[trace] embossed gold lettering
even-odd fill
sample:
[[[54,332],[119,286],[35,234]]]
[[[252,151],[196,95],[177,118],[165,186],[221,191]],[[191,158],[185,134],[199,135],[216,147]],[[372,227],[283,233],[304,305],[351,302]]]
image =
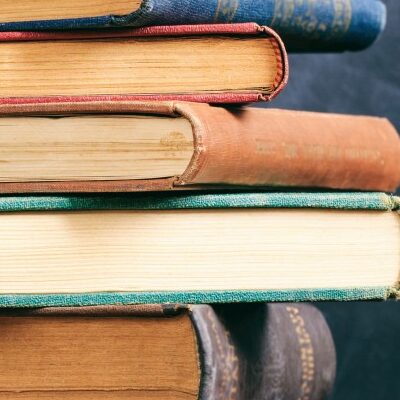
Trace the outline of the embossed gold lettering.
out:
[[[315,372],[315,366],[314,351],[310,335],[306,328],[304,320],[300,313],[299,308],[294,306],[287,306],[286,309],[289,315],[290,319],[294,326],[300,348],[301,372],[301,385],[300,387],[301,393],[297,400],[309,400],[313,385]]]
[[[239,6],[239,0],[218,0],[217,7],[214,18],[214,22],[220,22],[227,23],[232,22],[233,19]]]

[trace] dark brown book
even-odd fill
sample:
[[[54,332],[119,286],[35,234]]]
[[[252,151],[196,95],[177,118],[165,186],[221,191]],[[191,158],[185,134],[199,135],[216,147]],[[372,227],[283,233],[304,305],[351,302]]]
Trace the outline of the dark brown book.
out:
[[[204,104],[177,102],[69,101],[42,102],[31,98],[28,104],[0,104],[0,193],[41,192],[102,192],[198,189],[219,186],[278,186],[393,191],[400,185],[400,140],[394,127],[384,118],[306,112],[271,109],[214,107]]]
[[[43,399],[90,399],[115,400],[124,399],[147,400],[151,399],[250,400],[323,400],[330,390],[335,376],[335,351],[329,329],[322,315],[315,307],[305,304],[259,304],[227,305],[214,308],[207,305],[187,306],[159,305],[118,307],[58,308],[2,311],[0,317],[2,333],[0,348],[2,359],[0,366],[0,399],[26,400]]]

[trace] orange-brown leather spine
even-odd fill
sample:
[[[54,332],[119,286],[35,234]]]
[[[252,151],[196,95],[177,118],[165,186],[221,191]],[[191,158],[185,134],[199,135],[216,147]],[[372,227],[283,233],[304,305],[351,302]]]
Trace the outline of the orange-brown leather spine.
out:
[[[202,106],[194,104],[176,104],[176,110],[191,119],[196,137],[196,152],[188,168],[178,181],[177,185],[226,183],[238,185],[279,186],[291,186],[386,191],[393,191],[400,185],[400,140],[395,129],[388,120],[382,118],[268,109],[245,108],[241,109]]]
[[[192,123],[195,149],[191,162],[182,176],[145,180],[66,182],[0,183],[0,193],[55,192],[109,192],[154,191],[210,188],[210,185],[269,186],[287,186],[386,191],[393,191],[400,185],[400,140],[394,127],[384,118],[253,108],[226,108],[187,102],[135,102],[113,101],[64,102],[17,104],[0,104],[0,115],[19,115],[93,113],[131,113],[168,115],[172,117],[183,116]]]

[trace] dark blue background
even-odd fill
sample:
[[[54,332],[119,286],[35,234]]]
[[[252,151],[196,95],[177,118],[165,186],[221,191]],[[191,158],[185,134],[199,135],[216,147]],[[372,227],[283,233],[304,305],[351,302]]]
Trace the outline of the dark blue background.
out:
[[[340,113],[377,115],[388,117],[400,132],[400,0],[387,0],[388,19],[386,30],[372,47],[362,52],[337,54],[306,54],[290,55],[290,80],[287,88],[269,107],[276,107]],[[338,359],[337,379],[332,400],[400,400],[400,302],[392,302],[342,303],[328,303],[317,305],[325,314],[332,329],[337,349]]]
[[[400,93],[400,67],[399,63],[400,35],[400,0],[388,0],[383,2],[387,5],[388,17],[385,31],[371,47],[361,52],[350,52],[334,54],[289,54],[290,74],[288,86],[268,107],[274,107],[355,114],[365,114],[389,117],[400,132]]]

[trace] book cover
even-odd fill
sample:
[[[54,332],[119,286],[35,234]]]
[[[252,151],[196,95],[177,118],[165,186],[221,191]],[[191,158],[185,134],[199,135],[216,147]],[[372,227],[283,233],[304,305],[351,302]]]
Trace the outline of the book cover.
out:
[[[36,211],[133,210],[166,210],[225,209],[288,209],[293,208],[337,210],[380,211],[378,215],[390,211],[395,212],[399,210],[400,198],[381,193],[345,192],[330,193],[308,192],[284,192],[278,193],[270,192],[260,193],[235,193],[215,194],[211,193],[202,195],[186,194],[157,193],[134,195],[123,194],[118,195],[44,196],[3,196],[0,200],[0,212],[5,214]],[[226,290],[146,291],[62,293],[12,293],[0,295],[0,307],[86,306],[90,305],[150,303],[208,303],[231,302],[284,301],[356,300],[383,299],[398,295],[398,285],[393,281],[385,285],[341,285],[337,287],[248,290]]]
[[[197,400],[235,400],[283,398],[287,400],[297,400],[302,396],[312,400],[320,400],[328,395],[334,383],[336,362],[335,349],[330,330],[321,312],[311,305],[305,304],[261,304],[215,306],[207,305],[170,305],[111,306],[17,309],[1,310],[0,317],[1,325],[8,333],[7,340],[0,342],[3,360],[0,383],[3,392],[15,400],[25,398],[27,393],[34,391],[36,396],[57,398],[73,395],[76,399],[100,395],[109,398],[137,398]]]
[[[194,209],[245,208],[249,209],[256,208],[303,208],[324,209],[398,211],[400,207],[400,197],[378,192],[339,192],[335,191],[321,192],[315,191],[309,192],[288,190],[283,192],[267,191],[251,192],[247,191],[243,192],[227,191],[219,193],[209,192],[198,194],[191,192],[181,192],[177,193],[165,192],[139,193],[131,194],[127,193],[115,194],[108,193],[101,195],[92,194],[58,195],[5,195],[0,197],[0,212],[56,211],[103,210],[165,210]]]
[[[132,102],[119,99],[77,100],[66,97],[53,99],[7,99],[0,104],[0,115],[4,117],[31,116],[99,114],[106,115],[117,113],[182,117],[188,120],[192,126],[194,148],[192,157],[184,172],[178,176],[166,176],[162,178],[121,180],[116,179],[47,181],[15,182],[9,180],[0,182],[0,193],[73,192],[103,192],[202,189],[207,189],[211,185],[223,187],[239,185],[247,189],[251,186],[288,187],[313,187],[354,190],[395,191],[400,183],[400,141],[394,127],[385,118],[307,112],[272,109],[214,107],[204,104],[169,102]],[[7,148],[5,141],[2,147]]]
[[[261,25],[266,25],[275,29],[281,34],[288,46],[289,50],[302,51],[330,51],[359,50],[370,45],[384,28],[386,19],[386,10],[384,4],[378,0],[328,0],[317,2],[313,0],[196,0],[143,0],[139,9],[135,10],[132,3],[132,13],[125,15],[98,15],[90,18],[54,19],[18,22],[0,23],[0,29],[4,31],[9,30],[68,29],[109,27],[181,24],[255,22]]]
[[[118,100],[123,101],[179,100],[206,103],[242,103],[260,101],[270,101],[282,91],[288,81],[288,63],[286,51],[282,40],[272,29],[252,23],[236,24],[187,25],[183,26],[157,26],[132,29],[123,29],[86,31],[80,30],[64,32],[60,31],[42,32],[0,32],[0,45],[19,45],[23,43],[35,44],[42,42],[56,46],[58,42],[67,46],[72,44],[76,46],[87,45],[94,52],[102,51],[104,44],[109,45],[108,39],[121,39],[123,43],[129,42],[132,50],[128,53],[136,55],[131,62],[135,64],[138,71],[144,72],[148,70],[139,65],[135,57],[138,57],[133,49],[135,44],[129,40],[137,38],[147,39],[144,43],[148,43],[154,37],[171,41],[171,38],[204,38],[211,43],[213,37],[254,39],[263,37],[269,45],[260,47],[267,51],[270,56],[273,67],[263,66],[262,73],[264,79],[264,72],[270,74],[267,80],[257,87],[240,85],[240,88],[226,89],[205,88],[196,89],[197,80],[201,80],[205,74],[201,70],[192,75],[195,65],[191,64],[189,81],[194,85],[192,89],[181,89],[181,81],[175,79],[178,90],[174,85],[161,91],[163,81],[156,87],[146,87],[145,91],[140,91],[141,77],[130,82],[132,87],[126,91],[127,82],[132,77],[131,64],[126,65],[126,60],[120,60],[119,68],[109,62],[109,57],[102,57],[103,69],[111,71],[116,70],[123,74],[124,79],[115,76],[114,86],[110,88],[102,73],[93,77],[94,71],[98,71],[100,61],[96,64],[91,57],[87,58],[82,73],[92,76],[97,86],[82,89],[76,77],[77,74],[82,74],[81,60],[76,64],[68,64],[64,73],[71,77],[66,85],[71,91],[67,96],[59,86],[59,77],[53,74],[55,68],[64,68],[65,63],[55,56],[50,67],[46,64],[50,61],[45,59],[45,63],[30,69],[26,79],[27,92],[22,88],[22,94],[15,94],[15,89],[12,83],[12,79],[20,79],[13,75],[8,83],[6,94],[0,94],[0,104],[12,104],[37,102],[39,99],[30,99],[37,95],[34,88],[41,84],[52,93],[45,92],[38,102],[93,101]],[[14,61],[24,68],[26,61],[26,48],[17,48]],[[48,69],[52,81],[42,82],[44,71],[40,68]],[[4,61],[3,72],[5,77],[9,78],[9,69]],[[180,57],[181,68],[187,66],[186,58]],[[161,55],[154,61],[153,68],[159,66]],[[142,63],[149,62],[147,53]],[[146,82],[155,80],[146,75]],[[42,63],[42,58],[31,63]],[[208,66],[215,60],[206,60]],[[116,82],[119,86],[119,91],[115,90]],[[165,61],[172,56],[164,55]],[[58,48],[53,46],[55,53]],[[86,92],[91,89],[89,96]],[[6,60],[10,57],[8,52]],[[176,76],[172,73],[171,78]],[[257,40],[253,43],[259,44]],[[94,42],[96,47],[92,48]]]

